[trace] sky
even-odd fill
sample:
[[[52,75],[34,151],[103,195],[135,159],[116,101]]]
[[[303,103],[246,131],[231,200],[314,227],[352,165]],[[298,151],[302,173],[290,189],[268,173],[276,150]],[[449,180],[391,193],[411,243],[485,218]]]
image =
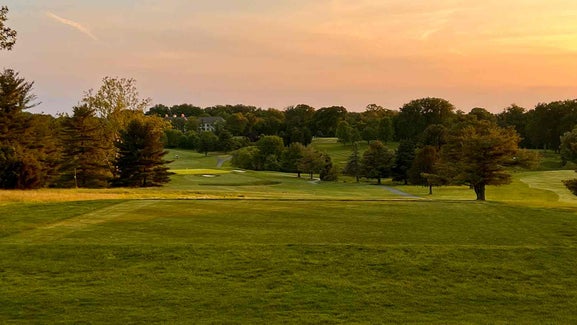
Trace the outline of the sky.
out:
[[[103,77],[134,78],[141,97],[150,97],[153,104],[173,105],[187,103],[203,107],[221,104],[242,104],[281,109],[303,103],[318,108],[336,105],[346,107],[348,111],[363,111],[368,104],[374,103],[390,109],[397,109],[410,100],[427,97],[443,97],[465,112],[477,106],[497,113],[514,103],[531,110],[537,103],[577,98],[577,1],[569,0],[306,0],[1,0],[9,9],[7,25],[18,32],[17,43],[12,51],[0,51],[0,68],[14,69],[28,81],[34,81],[34,92],[41,103],[30,111],[54,114],[71,112],[87,90],[100,88]]]

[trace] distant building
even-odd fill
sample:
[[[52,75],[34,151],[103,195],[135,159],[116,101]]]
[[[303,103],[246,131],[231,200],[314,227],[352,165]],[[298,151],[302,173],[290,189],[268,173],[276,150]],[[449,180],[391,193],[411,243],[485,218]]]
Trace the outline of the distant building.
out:
[[[213,132],[215,131],[218,124],[222,124],[226,121],[221,117],[216,116],[218,117],[202,117],[198,118],[199,122],[199,130],[200,132],[207,131]]]

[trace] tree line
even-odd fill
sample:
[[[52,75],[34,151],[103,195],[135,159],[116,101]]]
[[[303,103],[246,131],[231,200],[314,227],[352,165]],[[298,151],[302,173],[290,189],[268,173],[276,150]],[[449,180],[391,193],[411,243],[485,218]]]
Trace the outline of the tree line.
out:
[[[514,104],[505,108],[499,113],[492,113],[485,109],[477,107],[467,113],[456,109],[449,101],[439,98],[422,98],[408,102],[396,110],[388,109],[375,104],[369,104],[363,112],[349,112],[345,107],[339,106],[322,107],[318,109],[305,104],[290,106],[281,110],[274,108],[264,109],[247,105],[218,105],[203,108],[189,104],[182,104],[169,107],[161,104],[151,107],[146,114],[162,117],[171,122],[172,130],[167,132],[167,147],[194,148],[200,136],[198,125],[200,117],[217,116],[224,119],[219,131],[228,133],[223,137],[233,137],[237,139],[247,139],[251,142],[257,141],[263,135],[275,135],[281,137],[286,145],[296,141],[307,146],[314,137],[336,137],[343,143],[378,140],[384,143],[411,139],[415,140],[430,125],[449,125],[457,119],[472,118],[489,121],[503,128],[513,127],[520,137],[520,147],[530,149],[548,149],[560,152],[560,139],[563,134],[572,130],[577,123],[577,100],[569,100],[538,104],[530,110]]]

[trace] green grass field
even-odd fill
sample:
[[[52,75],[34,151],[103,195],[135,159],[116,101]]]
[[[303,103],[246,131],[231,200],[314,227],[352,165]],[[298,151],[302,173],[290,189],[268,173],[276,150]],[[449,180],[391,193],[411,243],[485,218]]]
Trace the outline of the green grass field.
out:
[[[577,324],[577,202],[559,180],[574,177],[572,170],[549,170],[517,172],[511,185],[487,188],[488,202],[475,202],[473,191],[465,187],[439,187],[430,197],[426,188],[391,184],[387,187],[344,179],[336,183],[316,182],[290,174],[236,170],[226,163],[221,169],[215,166],[219,156],[204,156],[188,151],[170,152],[180,157],[171,166],[177,172],[171,184],[163,188],[149,189],[0,191],[0,323],[21,324],[104,324],[117,323],[210,324],[349,323],[362,324],[398,323],[479,324]],[[346,160],[348,147],[326,140],[315,144],[329,152],[339,152]],[[391,191],[391,187],[413,196]]]

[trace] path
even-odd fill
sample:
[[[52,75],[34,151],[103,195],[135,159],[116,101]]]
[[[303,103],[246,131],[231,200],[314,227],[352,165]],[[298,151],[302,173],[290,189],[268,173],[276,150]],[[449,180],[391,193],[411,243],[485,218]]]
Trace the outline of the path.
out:
[[[34,244],[35,243],[45,243],[61,239],[74,232],[96,225],[119,219],[129,214],[134,214],[139,209],[155,203],[155,200],[131,200],[81,215],[42,226],[0,239],[2,243]]]
[[[221,168],[224,163],[225,162],[232,159],[232,156],[229,156],[225,157],[218,157],[217,163],[216,167],[219,168]]]
[[[420,197],[404,192],[392,187],[388,186],[382,186],[383,188],[392,193],[403,197],[414,199],[422,199],[424,198]]]

